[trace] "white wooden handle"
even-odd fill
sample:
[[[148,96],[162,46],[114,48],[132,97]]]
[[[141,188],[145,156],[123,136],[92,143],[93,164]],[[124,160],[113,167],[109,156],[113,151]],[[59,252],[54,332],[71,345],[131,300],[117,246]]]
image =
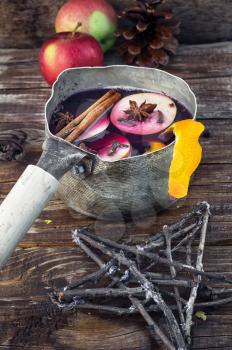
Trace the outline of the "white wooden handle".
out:
[[[25,170],[10,192],[0,206],[0,267],[2,267],[5,262],[12,253],[34,222],[48,202],[50,198],[58,189],[59,183],[52,175],[37,166],[29,165]]]

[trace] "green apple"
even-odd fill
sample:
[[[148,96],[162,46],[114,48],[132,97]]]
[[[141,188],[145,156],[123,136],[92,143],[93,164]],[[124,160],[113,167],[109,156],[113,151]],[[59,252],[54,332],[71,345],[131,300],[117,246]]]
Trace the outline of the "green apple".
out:
[[[56,18],[55,25],[56,32],[73,32],[79,23],[78,31],[83,33],[87,33],[93,36],[97,40],[99,41],[101,45],[104,52],[108,50],[114,45],[115,41],[115,31],[117,27],[117,16],[115,11],[111,5],[104,0],[70,0],[62,6],[58,13]]]

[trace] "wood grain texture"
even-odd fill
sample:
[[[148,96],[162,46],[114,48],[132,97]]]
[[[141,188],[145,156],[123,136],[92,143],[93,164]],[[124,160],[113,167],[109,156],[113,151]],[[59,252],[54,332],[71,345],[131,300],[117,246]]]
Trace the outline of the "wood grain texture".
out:
[[[54,22],[58,9],[66,2],[63,0],[26,0],[22,1],[14,0],[1,0],[0,5],[1,30],[0,33],[0,47],[5,47],[28,48],[40,46],[42,41],[50,36],[54,33]],[[173,8],[175,14],[182,23],[182,28],[180,40],[185,43],[197,43],[214,42],[218,40],[230,40],[232,36],[231,18],[232,14],[232,2],[229,0],[187,0],[167,0],[167,6]],[[124,9],[128,4],[133,4],[134,0],[109,0],[117,10]]]
[[[15,185],[1,205],[0,228],[0,240],[1,244],[0,253],[0,268],[4,265],[6,261],[12,254],[30,228],[32,223],[35,221],[49,201],[52,196],[57,192],[60,182],[47,172],[37,166],[29,165],[25,170]]]
[[[71,238],[71,231],[77,227],[89,225],[98,234],[117,239],[121,238],[135,242],[140,242],[155,232],[159,231],[163,225],[173,223],[199,200],[208,200],[211,205],[212,216],[209,225],[204,263],[206,271],[226,272],[227,276],[232,274],[232,120],[231,88],[232,84],[232,43],[221,43],[209,45],[183,46],[167,70],[186,79],[197,95],[199,107],[199,114],[210,133],[210,138],[202,138],[204,153],[203,161],[193,179],[188,198],[179,209],[169,210],[154,217],[141,220],[135,218],[133,223],[118,222],[114,225],[91,219],[68,210],[56,194],[34,224],[19,247],[0,274],[0,350],[85,350],[148,350],[160,348],[150,339],[148,331],[140,317],[123,318],[75,312],[63,313],[50,304],[48,293],[54,288],[60,288],[66,283],[95,269],[95,265],[80,252],[74,245]],[[0,201],[4,198],[28,163],[35,164],[40,155],[44,132],[44,105],[51,92],[39,74],[37,63],[37,50],[0,50],[0,130],[8,130],[23,129],[28,135],[23,157],[17,161],[0,163]],[[202,349],[227,350],[231,349],[232,333],[232,304],[207,311],[207,321],[195,320],[194,330],[193,349]],[[107,57],[107,62],[117,63],[119,58]],[[45,219],[52,219],[51,225],[46,224]]]

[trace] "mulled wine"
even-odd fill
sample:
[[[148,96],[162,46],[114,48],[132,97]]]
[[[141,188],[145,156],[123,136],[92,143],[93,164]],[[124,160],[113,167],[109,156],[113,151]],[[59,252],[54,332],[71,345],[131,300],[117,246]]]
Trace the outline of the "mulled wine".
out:
[[[114,87],[116,88],[95,89],[79,92],[70,96],[57,107],[53,114],[50,124],[50,129],[52,133],[64,138],[89,152],[96,154],[103,160],[108,161],[112,161],[156,151],[163,148],[173,141],[175,137],[172,131],[169,127],[175,122],[186,119],[192,119],[191,113],[178,101],[162,92],[155,92],[130,88]]]

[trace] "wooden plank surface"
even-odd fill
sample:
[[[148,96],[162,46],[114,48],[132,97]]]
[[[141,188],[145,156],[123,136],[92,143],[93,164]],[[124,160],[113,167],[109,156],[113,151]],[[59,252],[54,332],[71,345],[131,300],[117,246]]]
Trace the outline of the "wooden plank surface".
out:
[[[7,48],[11,47],[20,48],[24,48],[39,47],[42,41],[47,38],[54,34],[54,21],[59,8],[66,2],[63,0],[39,0],[41,1],[29,0],[22,1],[14,0],[0,0],[0,7],[1,28],[0,35],[0,48]],[[230,40],[232,36],[231,15],[232,17],[232,2],[229,0],[166,0],[165,6],[172,8],[177,18],[182,21],[180,38],[181,42],[191,44]],[[136,0],[109,0],[110,3],[119,11],[129,5],[133,5]]]
[[[232,275],[232,107],[231,99],[232,73],[232,43],[221,43],[210,45],[184,46],[180,48],[179,53],[167,70],[184,78],[190,83],[197,96],[199,105],[199,114],[210,133],[210,138],[202,138],[204,153],[203,161],[194,177],[188,198],[180,209],[167,211],[153,218],[127,223],[122,222],[114,225],[91,219],[69,211],[57,196],[53,198],[32,227],[22,243],[0,274],[0,349],[69,350],[93,349],[98,350],[113,350],[158,349],[157,345],[151,340],[142,320],[138,317],[123,318],[71,312],[63,314],[49,303],[48,292],[54,288],[58,288],[74,278],[94,270],[95,266],[73,244],[71,238],[71,230],[89,223],[95,232],[116,239],[123,238],[138,242],[159,230],[162,226],[176,221],[182,213],[187,212],[197,201],[206,200],[211,204],[212,215],[209,226],[204,263],[207,271],[225,272]],[[0,201],[4,198],[28,163],[35,163],[40,156],[43,137],[43,117],[44,105],[50,94],[50,90],[40,77],[37,64],[37,50],[0,50],[0,130],[24,130],[28,136],[23,157],[17,161],[0,163]],[[232,304],[209,311],[206,323],[200,320],[194,325],[194,336],[193,349],[232,349]],[[48,226],[44,219],[51,219],[52,223]]]

